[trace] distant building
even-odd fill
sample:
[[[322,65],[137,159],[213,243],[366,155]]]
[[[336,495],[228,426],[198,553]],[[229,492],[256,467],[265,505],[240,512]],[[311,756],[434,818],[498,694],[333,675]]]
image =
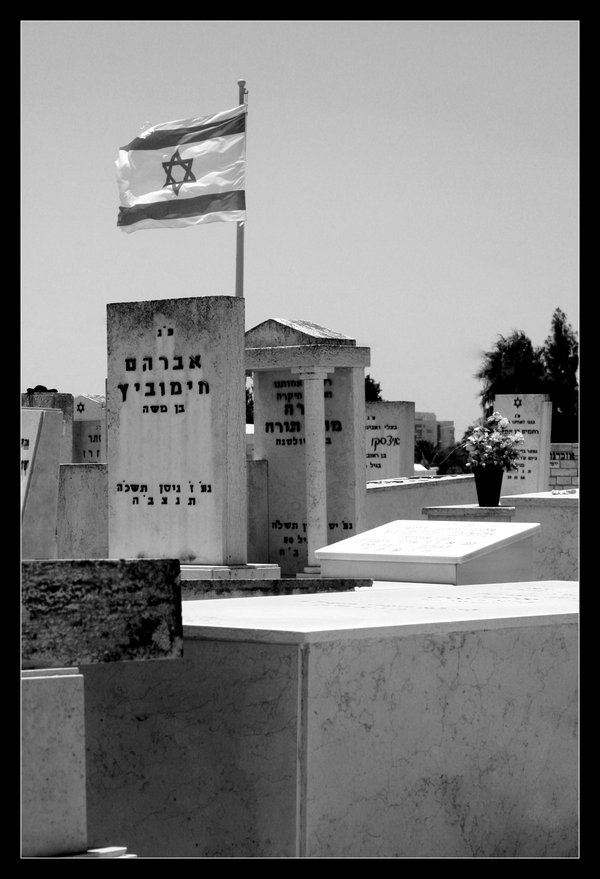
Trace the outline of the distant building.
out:
[[[455,446],[455,427],[453,421],[437,421],[437,444],[442,448],[449,448]]]
[[[442,448],[449,448],[455,444],[455,427],[453,421],[437,421],[435,413],[429,412],[415,412],[415,442],[422,440],[429,442],[434,446],[438,445]]]
[[[435,446],[437,443],[437,423],[435,413],[427,412],[415,412],[415,442],[422,440],[430,443]]]

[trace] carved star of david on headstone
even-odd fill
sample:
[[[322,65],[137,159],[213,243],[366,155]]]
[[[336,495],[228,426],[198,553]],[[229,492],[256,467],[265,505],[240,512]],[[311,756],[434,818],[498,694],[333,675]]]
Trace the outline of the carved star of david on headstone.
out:
[[[85,408],[85,405],[81,402],[77,404],[77,411],[79,412],[83,412]]]
[[[522,400],[520,397],[516,397],[513,402],[513,405],[518,409],[522,404]]]
[[[192,158],[185,160],[181,159],[178,148],[171,158],[169,162],[161,162],[167,176],[163,189],[171,185],[174,192],[177,196],[181,187],[185,182],[196,182],[196,179],[191,170],[193,160]],[[183,168],[185,172],[184,178],[178,182],[173,176],[173,169],[177,166]]]

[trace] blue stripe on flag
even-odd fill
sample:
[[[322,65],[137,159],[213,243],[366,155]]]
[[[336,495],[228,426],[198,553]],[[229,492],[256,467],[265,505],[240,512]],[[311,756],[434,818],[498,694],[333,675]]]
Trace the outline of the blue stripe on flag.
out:
[[[245,190],[209,194],[178,200],[170,200],[136,205],[129,207],[119,207],[117,226],[130,226],[142,220],[150,219],[158,221],[197,216],[218,212],[245,210]]]
[[[137,137],[126,146],[120,147],[122,151],[145,150],[156,150],[169,148],[186,143],[194,143],[218,137],[236,134],[245,133],[246,114],[244,113],[234,118],[217,123],[212,123],[175,129],[157,130],[145,137]]]

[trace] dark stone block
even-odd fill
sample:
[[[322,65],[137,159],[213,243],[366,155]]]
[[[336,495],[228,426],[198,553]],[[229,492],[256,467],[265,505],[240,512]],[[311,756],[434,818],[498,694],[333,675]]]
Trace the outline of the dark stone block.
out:
[[[295,595],[353,591],[358,587],[372,587],[373,579],[307,577],[298,579],[294,578],[285,578],[270,580],[243,579],[237,580],[218,580],[200,579],[181,580],[182,601],[193,600],[245,597],[269,597],[279,595]]]
[[[22,665],[24,669],[65,667],[115,661],[181,658],[183,650],[181,611],[180,564],[177,559],[158,559],[124,560],[97,559],[93,560],[61,560],[23,561],[22,566]]]

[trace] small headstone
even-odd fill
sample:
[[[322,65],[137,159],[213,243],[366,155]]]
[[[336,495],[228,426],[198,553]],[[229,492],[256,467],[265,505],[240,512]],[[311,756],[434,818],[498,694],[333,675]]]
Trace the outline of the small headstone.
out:
[[[60,447],[63,424],[62,411],[54,409],[44,409],[22,408],[21,413],[21,479],[22,557],[28,559],[56,559],[58,541],[56,537]]]
[[[246,564],[245,374],[244,369],[244,301],[241,297],[217,296],[108,304],[108,372],[107,391],[109,558],[176,558],[187,565]]]
[[[532,579],[532,536],[539,531],[539,524],[526,524],[407,520],[398,520],[323,548],[315,552],[321,563],[322,577],[367,577],[384,581],[456,584],[511,582]]]
[[[519,431],[523,434],[524,442],[518,446],[519,454],[517,461],[517,470],[503,473],[502,495],[547,491],[550,486],[550,450],[552,407],[549,396],[544,394],[511,394],[495,396],[494,409],[508,419],[510,431]]]
[[[73,421],[74,399],[72,394],[59,393],[54,389],[48,389],[40,384],[32,388],[28,388],[26,393],[21,395],[21,408],[48,409],[60,409],[62,413],[61,439],[60,446],[60,463],[73,463]]]
[[[104,396],[80,395],[74,398],[73,431],[73,463],[106,463],[106,405]]]
[[[415,408],[414,402],[400,401],[378,401],[366,403],[366,477],[368,481],[408,476],[413,476],[414,458]]]

